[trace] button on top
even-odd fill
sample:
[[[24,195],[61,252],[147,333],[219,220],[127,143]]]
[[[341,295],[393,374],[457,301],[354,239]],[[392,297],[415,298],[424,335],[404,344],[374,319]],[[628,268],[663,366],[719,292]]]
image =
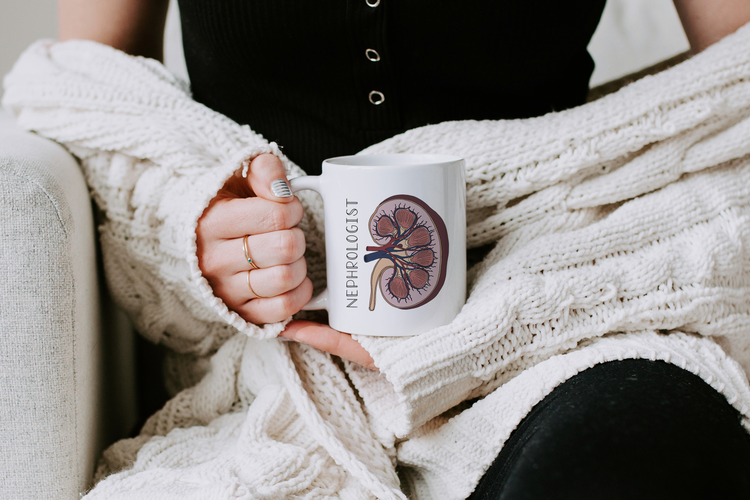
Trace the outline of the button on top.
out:
[[[370,102],[374,105],[379,105],[383,103],[385,99],[384,93],[374,90],[369,93],[369,98]]]
[[[368,6],[372,7],[376,7],[380,4],[380,0],[365,0]]]
[[[379,53],[375,50],[370,48],[367,48],[365,52],[367,59],[373,62],[375,62],[380,61],[380,57]]]

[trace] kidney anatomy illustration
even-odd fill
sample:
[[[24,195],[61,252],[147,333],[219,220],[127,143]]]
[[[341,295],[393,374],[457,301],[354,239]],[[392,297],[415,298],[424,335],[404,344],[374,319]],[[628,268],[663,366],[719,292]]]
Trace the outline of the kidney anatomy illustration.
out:
[[[420,199],[409,195],[396,195],[385,200],[376,208],[369,221],[369,229],[376,246],[367,246],[366,250],[371,253],[364,255],[365,263],[378,260],[372,271],[371,280],[369,309],[374,311],[378,286],[385,301],[392,306],[401,309],[410,309],[422,306],[437,296],[445,281],[449,250],[449,243],[445,225],[441,217]]]

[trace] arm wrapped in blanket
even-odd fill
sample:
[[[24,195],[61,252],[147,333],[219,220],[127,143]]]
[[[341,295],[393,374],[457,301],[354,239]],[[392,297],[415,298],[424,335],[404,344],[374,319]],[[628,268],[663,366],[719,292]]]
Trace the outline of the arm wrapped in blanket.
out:
[[[352,376],[379,431],[401,437],[464,400],[484,396],[523,370],[555,354],[574,349],[591,338],[615,332],[675,329],[713,337],[750,372],[750,264],[746,250],[750,244],[750,67],[750,25],[698,55],[666,72],[641,80],[605,98],[574,109],[526,120],[449,122],[413,130],[369,148],[366,152],[451,153],[467,158],[468,244],[473,247],[497,241],[493,251],[470,274],[470,298],[451,325],[411,338],[355,337],[370,353],[382,373],[376,374],[351,366]]]
[[[154,60],[129,56],[112,48],[90,41],[49,42],[41,41],[27,49],[5,81],[4,106],[17,116],[19,125],[61,143],[80,159],[93,196],[103,215],[100,228],[106,273],[115,299],[124,306],[144,335],[177,351],[199,355],[210,353],[238,330],[256,338],[274,338],[283,330],[284,322],[259,326],[247,323],[215,296],[198,266],[195,229],[200,216],[227,179],[261,153],[273,153],[281,158],[290,177],[303,174],[275,146],[250,130],[192,100],[185,84]],[[311,237],[308,259],[312,274],[323,275],[322,259],[315,260],[317,226],[312,208],[301,225]]]

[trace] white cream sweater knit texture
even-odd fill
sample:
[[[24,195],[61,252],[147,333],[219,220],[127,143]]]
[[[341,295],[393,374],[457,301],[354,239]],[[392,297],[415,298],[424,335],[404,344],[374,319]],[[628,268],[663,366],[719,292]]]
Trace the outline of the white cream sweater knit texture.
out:
[[[17,116],[19,125],[63,144],[80,159],[94,198],[103,213],[100,229],[108,282],[117,301],[127,309],[142,334],[175,350],[170,366],[175,397],[147,421],[139,437],[114,444],[105,454],[97,475],[102,479],[86,499],[418,498],[461,499],[469,495],[512,431],[531,408],[560,383],[596,363],[629,358],[663,359],[697,374],[729,400],[750,429],[750,389],[745,372],[750,366],[750,25],[680,65],[578,108],[527,120],[448,122],[416,129],[368,148],[367,152],[421,152],[457,154],[467,159],[468,246],[497,242],[493,251],[470,271],[468,303],[450,325],[405,339],[354,336],[371,354],[380,372],[372,372],[302,345],[274,340],[286,323],[257,326],[246,323],[215,297],[197,265],[195,230],[198,218],[224,182],[256,155],[267,151],[281,156],[291,177],[303,174],[273,143],[192,100],[186,86],[153,60],[133,57],[92,42],[39,42],[28,48],[6,79],[3,105]],[[302,193],[309,274],[318,288],[324,283],[322,204],[313,194]]]

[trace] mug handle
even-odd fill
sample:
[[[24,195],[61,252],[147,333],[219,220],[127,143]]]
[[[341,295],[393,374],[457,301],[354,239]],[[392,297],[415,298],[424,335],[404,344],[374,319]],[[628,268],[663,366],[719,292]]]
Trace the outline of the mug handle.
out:
[[[301,176],[289,180],[289,183],[293,193],[295,193],[301,190],[313,190],[322,196],[321,187],[321,176]],[[302,310],[320,310],[327,309],[328,299],[328,289],[326,288],[318,295],[310,300],[306,305],[302,307]]]

